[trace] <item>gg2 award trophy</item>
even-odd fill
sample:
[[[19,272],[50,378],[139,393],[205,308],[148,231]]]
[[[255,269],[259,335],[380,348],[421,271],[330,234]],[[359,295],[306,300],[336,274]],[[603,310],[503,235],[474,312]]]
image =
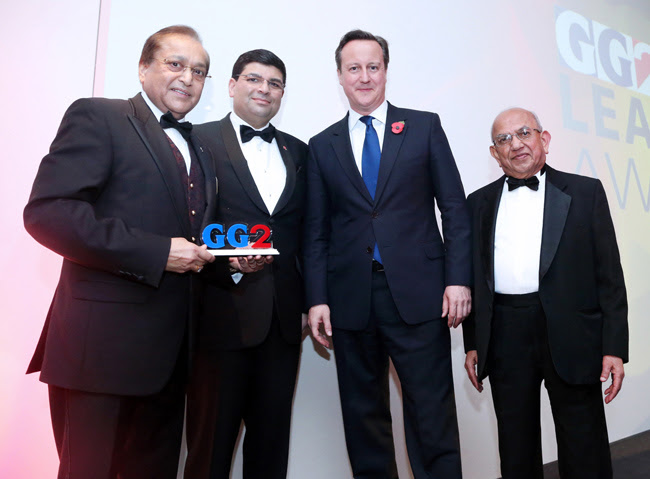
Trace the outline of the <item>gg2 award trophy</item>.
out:
[[[210,253],[216,256],[242,256],[259,255],[264,256],[280,254],[278,250],[272,247],[271,237],[272,232],[268,226],[263,224],[257,224],[252,226],[249,233],[248,225],[244,223],[239,223],[233,224],[226,229],[223,224],[214,223],[205,227],[202,234],[202,240],[207,246]]]

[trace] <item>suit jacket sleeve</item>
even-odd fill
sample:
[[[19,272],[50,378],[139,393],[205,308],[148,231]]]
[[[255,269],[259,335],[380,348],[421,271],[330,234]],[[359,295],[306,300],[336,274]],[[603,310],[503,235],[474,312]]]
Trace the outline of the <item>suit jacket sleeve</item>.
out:
[[[86,99],[75,101],[67,111],[49,153],[41,162],[24,215],[25,228],[34,238],[49,249],[76,263],[93,268],[107,271],[130,279],[157,286],[165,269],[171,243],[170,238],[144,231],[126,223],[118,216],[102,216],[95,207],[114,174],[113,144],[122,140],[122,135],[132,133],[112,127],[108,117],[113,116],[122,126],[128,123],[124,113],[109,112],[108,104]],[[142,188],[144,185],[128,184],[129,188]]]
[[[445,285],[471,285],[471,264],[470,221],[463,185],[449,144],[438,115],[434,114],[430,135],[431,163],[430,173],[435,190],[436,201],[441,214],[443,234],[446,253],[445,262]]]
[[[594,227],[594,235],[596,254],[596,269],[599,300],[603,316],[603,355],[610,355],[622,358],[624,362],[628,362],[628,347],[629,337],[627,317],[628,311],[624,279],[614,228],[602,183],[598,181],[595,191],[592,223]]]
[[[306,288],[306,307],[309,308],[315,305],[328,303],[327,278],[328,243],[330,234],[329,199],[327,189],[320,171],[317,148],[312,138],[309,145],[309,153],[307,165],[307,195],[303,245],[304,253],[304,277]]]
[[[472,307],[470,313],[467,318],[463,321],[462,326],[464,349],[466,353],[477,349],[475,336],[476,332],[475,322],[476,310],[475,294],[476,290],[474,283],[474,278],[472,278]],[[468,195],[467,202],[468,210],[470,215],[471,227],[470,244],[472,248],[473,262],[473,271],[479,261],[478,254],[478,245],[475,244],[475,232],[477,220],[475,213],[474,203],[476,199],[475,194]]]

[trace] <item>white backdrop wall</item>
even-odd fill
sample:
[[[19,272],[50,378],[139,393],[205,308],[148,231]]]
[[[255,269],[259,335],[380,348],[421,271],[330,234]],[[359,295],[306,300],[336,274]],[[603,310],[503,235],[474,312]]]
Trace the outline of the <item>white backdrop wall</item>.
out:
[[[137,63],[145,37],[166,25],[184,23],[197,28],[212,59],[211,78],[191,119],[195,123],[222,118],[232,107],[226,89],[232,65],[240,53],[255,48],[270,48],[286,62],[288,74],[283,106],[273,124],[305,140],[346,114],[347,102],[337,81],[333,53],[341,35],[352,28],[364,28],[387,38],[391,46],[387,98],[396,105],[439,112],[468,193],[501,175],[488,151],[491,120],[505,107],[520,105],[537,111],[545,128],[553,134],[548,162],[559,169],[599,177],[605,185],[617,230],[630,301],[630,362],[621,396],[606,408],[611,441],[650,429],[650,354],[647,350],[650,329],[644,313],[650,309],[650,246],[648,242],[650,199],[650,47],[650,4],[645,0],[437,1],[331,1],[318,5],[296,0],[226,2],[219,0],[171,1],[25,0],[21,3],[0,3],[0,38],[7,70],[0,80],[6,122],[0,129],[4,174],[0,176],[2,234],[0,309],[0,477],[20,479],[55,477],[57,459],[49,422],[46,387],[33,376],[23,374],[39,335],[58,276],[60,259],[33,241],[22,228],[22,212],[39,162],[49,147],[65,109],[75,98],[87,96],[129,97],[138,92]],[[289,479],[351,477],[345,450],[333,357],[305,339],[294,405]],[[464,474],[467,479],[495,478],[499,475],[495,423],[488,386],[480,396],[465,379],[461,333],[452,331],[452,348]],[[393,380],[391,397],[400,476],[410,478],[402,433],[401,400]],[[556,459],[552,418],[543,392],[543,444],[545,462]],[[238,448],[232,477],[241,478],[241,452]]]

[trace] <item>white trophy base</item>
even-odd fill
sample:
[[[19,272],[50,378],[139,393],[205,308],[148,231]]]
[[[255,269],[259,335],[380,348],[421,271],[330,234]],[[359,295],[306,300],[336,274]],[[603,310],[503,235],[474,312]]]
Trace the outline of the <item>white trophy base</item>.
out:
[[[207,251],[215,256],[225,256],[229,257],[242,256],[255,256],[259,255],[263,256],[274,255],[278,255],[280,254],[278,250],[274,248],[238,248],[236,249],[208,249]]]

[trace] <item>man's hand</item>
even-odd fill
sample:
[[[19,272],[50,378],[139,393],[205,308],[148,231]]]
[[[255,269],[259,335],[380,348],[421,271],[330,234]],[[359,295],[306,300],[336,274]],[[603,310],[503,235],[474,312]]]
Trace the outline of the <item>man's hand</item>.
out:
[[[605,399],[605,403],[608,404],[616,397],[622,386],[622,383],[625,375],[623,361],[620,357],[606,355],[603,358],[602,366],[603,364],[600,380],[603,383],[607,381],[611,372],[612,384],[604,391]]]
[[[477,351],[475,350],[467,351],[465,363],[465,368],[470,381],[480,394],[483,390],[482,382],[478,382],[477,371]]]
[[[314,305],[309,309],[308,322],[312,335],[315,340],[326,348],[330,348],[330,344],[326,337],[332,337],[332,330],[330,320],[330,310],[328,304]],[[322,323],[325,335],[320,333],[319,328]]]
[[[446,287],[443,297],[442,313],[441,318],[447,316],[448,320],[448,327],[458,327],[469,314],[471,310],[471,292],[468,286],[451,285]]]
[[[253,273],[262,270],[266,264],[269,264],[273,262],[273,256],[250,255],[248,256],[244,256],[230,257],[229,260],[230,267],[237,270],[242,273]]]
[[[215,260],[215,256],[208,252],[206,245],[199,246],[181,237],[171,238],[171,245],[165,270],[177,273],[184,273],[189,271],[200,272],[203,267],[206,263],[210,263]]]

